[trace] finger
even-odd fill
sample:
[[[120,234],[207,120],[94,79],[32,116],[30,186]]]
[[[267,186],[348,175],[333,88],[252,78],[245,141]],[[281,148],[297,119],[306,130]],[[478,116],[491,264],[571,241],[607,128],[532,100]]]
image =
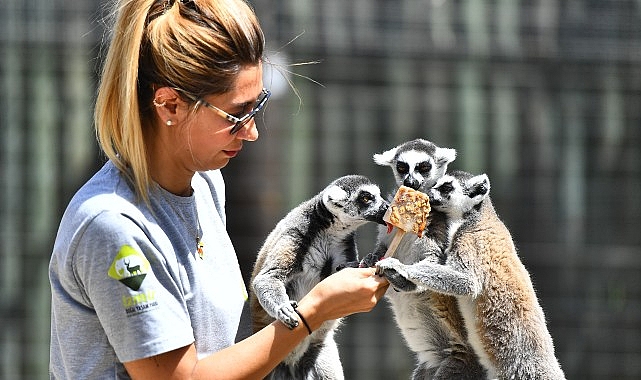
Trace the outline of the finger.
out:
[[[387,282],[381,286],[375,293],[375,295],[377,302],[384,297],[385,294],[390,285],[389,282]]]
[[[370,280],[374,282],[372,283],[373,287],[372,289],[374,292],[375,297],[377,300],[381,298],[385,293],[390,284],[387,278],[373,274],[369,277]]]
[[[358,269],[362,270],[365,275],[369,277],[373,277],[375,275],[376,269],[374,268],[369,267],[367,268],[360,268]]]

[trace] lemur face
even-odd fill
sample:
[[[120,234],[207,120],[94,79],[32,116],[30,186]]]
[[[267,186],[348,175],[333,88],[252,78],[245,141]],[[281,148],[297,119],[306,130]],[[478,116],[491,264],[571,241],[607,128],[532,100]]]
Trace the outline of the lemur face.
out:
[[[488,196],[490,188],[489,178],[485,174],[474,176],[468,173],[460,171],[456,171],[445,175],[439,179],[432,189],[427,192],[430,199],[430,204],[435,210],[446,213],[450,216],[455,216],[459,217],[471,210],[480,203]]]
[[[359,226],[367,222],[375,222],[384,225],[383,217],[390,204],[381,196],[381,192],[379,187],[364,176],[356,175],[349,175],[337,179],[324,190],[322,196],[325,206],[340,220],[344,223],[353,226]]]
[[[379,165],[391,167],[395,177],[397,186],[403,185],[412,188],[416,190],[425,192],[434,185],[439,178],[446,173],[448,164],[456,158],[456,150],[447,148],[439,148],[434,144],[426,140],[420,139],[416,139],[404,143],[383,153],[374,155],[374,161]]]

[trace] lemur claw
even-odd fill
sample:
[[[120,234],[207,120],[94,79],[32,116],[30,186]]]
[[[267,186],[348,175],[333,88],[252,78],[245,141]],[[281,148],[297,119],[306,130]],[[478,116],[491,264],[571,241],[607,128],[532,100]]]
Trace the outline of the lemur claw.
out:
[[[418,286],[409,279],[409,275],[406,271],[403,264],[398,260],[394,258],[387,258],[376,263],[376,274],[383,276],[387,279],[396,291],[412,291]]]
[[[361,268],[370,268],[375,266],[376,264],[381,258],[377,255],[373,253],[370,253],[367,255],[360,261],[359,266]]]
[[[289,328],[292,329],[298,326],[299,323],[298,316],[294,309],[293,305],[295,305],[296,301],[291,301],[286,303],[285,303],[278,307],[277,314],[277,319],[283,323]]]

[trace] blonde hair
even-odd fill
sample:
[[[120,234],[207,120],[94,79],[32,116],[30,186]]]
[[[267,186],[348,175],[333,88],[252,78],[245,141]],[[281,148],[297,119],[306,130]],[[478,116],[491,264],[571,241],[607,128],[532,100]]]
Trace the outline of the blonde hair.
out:
[[[264,38],[259,22],[252,8],[243,0],[120,0],[114,13],[116,17],[110,44],[104,65],[98,90],[94,116],[97,138],[104,153],[131,183],[139,197],[148,203],[148,193],[151,182],[146,153],[145,130],[153,128],[155,115],[152,103],[155,89],[166,86],[174,88],[184,100],[192,102],[209,94],[220,94],[232,90],[237,75],[244,66],[255,65],[261,63],[264,47]]]

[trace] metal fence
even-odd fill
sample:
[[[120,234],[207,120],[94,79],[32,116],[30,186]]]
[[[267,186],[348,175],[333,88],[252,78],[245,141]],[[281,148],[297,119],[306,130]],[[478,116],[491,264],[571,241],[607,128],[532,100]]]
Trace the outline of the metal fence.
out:
[[[641,3],[634,1],[577,1],[377,0],[327,1],[292,0],[284,1],[253,1],[269,42],[269,59],[282,70],[268,71],[265,81],[275,94],[261,123],[261,140],[249,145],[224,171],[227,180],[229,228],[246,274],[265,235],[290,208],[317,192],[334,178],[347,173],[366,174],[389,190],[393,182],[388,169],[375,166],[370,156],[411,138],[422,137],[460,152],[452,167],[490,175],[493,199],[499,214],[511,230],[544,309],[561,363],[569,379],[635,379],[641,377],[641,116]],[[71,195],[101,161],[90,126],[101,31],[102,4],[95,1],[31,1],[3,0],[0,4],[0,81],[2,112],[0,116],[0,378],[13,379],[47,378],[49,326],[49,293],[46,267],[60,214]],[[405,347],[384,302],[374,312],[348,317],[338,334],[347,379],[408,379],[414,359]],[[375,233],[364,227],[361,237],[361,253],[371,248]],[[289,88],[284,78],[292,79],[301,99]]]

